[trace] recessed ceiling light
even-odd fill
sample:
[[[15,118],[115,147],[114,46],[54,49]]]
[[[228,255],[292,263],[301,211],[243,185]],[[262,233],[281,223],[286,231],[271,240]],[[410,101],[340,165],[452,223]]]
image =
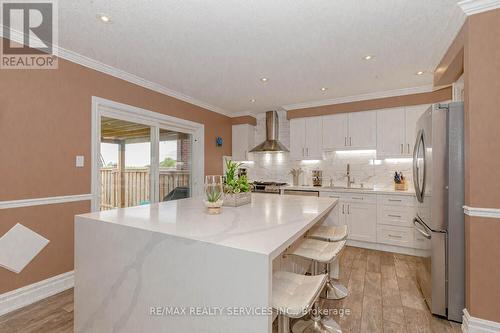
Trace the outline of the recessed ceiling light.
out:
[[[424,71],[420,71],[416,72],[416,75],[423,75],[424,73]]]
[[[320,90],[324,92],[325,91],[329,88],[324,87],[323,86]]]
[[[256,101],[256,99],[250,99],[251,104],[252,103],[255,103]]]
[[[104,23],[110,23],[111,21],[111,20],[110,16],[103,14],[98,14],[97,16],[100,21]]]
[[[264,77],[263,76],[260,80],[265,83],[266,82],[268,82],[268,78]]]
[[[372,55],[367,55],[362,58],[365,60],[370,60],[374,58],[374,56]]]

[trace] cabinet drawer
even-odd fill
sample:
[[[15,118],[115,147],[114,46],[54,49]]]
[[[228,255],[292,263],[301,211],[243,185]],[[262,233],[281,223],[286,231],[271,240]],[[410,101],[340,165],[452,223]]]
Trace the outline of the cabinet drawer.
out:
[[[409,227],[413,227],[413,219],[415,215],[415,211],[414,207],[381,205],[378,205],[377,218],[378,224],[392,225],[399,226]]]
[[[413,247],[414,233],[414,229],[409,227],[404,227],[381,225],[377,225],[377,242],[380,243],[399,246],[406,247]]]
[[[415,198],[414,196],[404,195],[377,195],[377,201],[379,205],[403,206],[415,206]]]
[[[347,193],[343,193],[342,197],[344,201],[348,202],[357,203],[376,204],[377,200],[376,195],[371,194],[367,194]]]
[[[430,249],[431,245],[431,241],[422,235],[418,230],[414,229],[414,237],[415,241],[414,244],[414,248],[427,250]]]
[[[341,194],[340,193],[325,191],[320,191],[320,197],[327,197],[336,198],[340,199],[341,198]]]

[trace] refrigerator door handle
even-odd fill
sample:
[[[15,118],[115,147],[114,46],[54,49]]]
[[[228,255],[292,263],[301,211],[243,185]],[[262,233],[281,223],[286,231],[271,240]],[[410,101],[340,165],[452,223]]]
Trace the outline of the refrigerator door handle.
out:
[[[422,203],[423,199],[426,177],[425,145],[424,138],[424,133],[423,129],[420,129],[417,135],[415,144],[413,152],[413,179],[417,200]],[[422,183],[422,189],[419,185],[420,180],[419,178],[418,155],[420,143],[421,141],[423,146],[422,148],[423,150],[423,167],[424,169]]]
[[[420,220],[416,217],[415,217],[413,221],[415,227],[418,232],[422,234],[422,235],[428,239],[431,239],[431,234],[430,234],[425,231],[425,227]],[[423,226],[423,229],[419,227],[419,224],[422,228]]]

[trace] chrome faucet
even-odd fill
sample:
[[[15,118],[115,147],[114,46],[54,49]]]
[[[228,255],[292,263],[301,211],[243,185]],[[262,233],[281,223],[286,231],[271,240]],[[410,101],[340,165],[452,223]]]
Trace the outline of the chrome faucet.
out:
[[[355,182],[354,178],[353,176],[351,181],[350,165],[348,162],[347,167],[346,173],[347,179],[347,188],[351,188],[351,184],[354,184]]]

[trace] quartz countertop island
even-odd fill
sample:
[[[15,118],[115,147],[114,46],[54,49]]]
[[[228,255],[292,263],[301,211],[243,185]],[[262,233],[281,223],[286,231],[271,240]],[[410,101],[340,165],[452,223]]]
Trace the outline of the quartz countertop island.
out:
[[[270,332],[272,315],[261,310],[269,308],[272,288],[272,260],[302,236],[312,227],[321,222],[336,204],[337,199],[267,194],[252,194],[252,203],[241,207],[224,207],[221,215],[206,215],[201,197],[135,207],[99,212],[76,216],[75,221],[75,332],[122,332],[155,331],[190,332]],[[245,312],[234,313],[235,308]]]

